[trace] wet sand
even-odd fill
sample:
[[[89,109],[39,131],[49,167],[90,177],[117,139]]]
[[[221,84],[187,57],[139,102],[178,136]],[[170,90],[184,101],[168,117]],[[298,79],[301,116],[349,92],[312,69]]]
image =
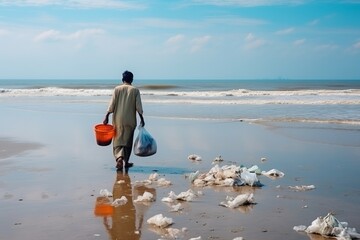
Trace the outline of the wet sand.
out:
[[[69,103],[41,101],[27,103],[7,101],[1,103],[0,146],[0,239],[166,239],[166,232],[151,226],[145,221],[158,213],[173,219],[174,223],[171,227],[178,229],[187,228],[180,239],[188,239],[200,236],[204,239],[232,239],[236,237],[247,239],[326,239],[318,236],[302,234],[292,230],[295,225],[310,225],[313,220],[332,211],[339,220],[348,222],[350,227],[360,228],[360,194],[358,170],[360,166],[360,145],[357,130],[319,127],[312,125],[268,125],[237,122],[168,119],[151,116],[145,112],[146,128],[156,139],[158,146],[157,154],[150,157],[131,156],[135,166],[126,174],[116,173],[110,146],[102,147],[96,145],[92,126],[102,121],[106,104],[79,102]],[[277,169],[285,173],[284,178],[274,179],[258,175],[263,187],[213,187],[195,188],[185,176],[194,171],[207,172],[214,166],[212,162],[220,154],[225,161],[220,165],[233,164],[247,166],[258,165],[261,170]],[[107,189],[117,196],[126,195],[130,201],[125,205],[114,209],[113,214],[105,217],[95,215],[94,210],[101,189]],[[178,194],[189,189],[204,193],[191,202],[182,203],[184,209],[179,212],[170,212],[170,206],[160,200],[172,191]],[[235,209],[229,209],[218,205],[228,197],[247,192],[253,193],[256,204]],[[171,182],[172,186],[162,187],[155,185],[143,186],[136,182],[147,179],[154,171]],[[153,192],[157,200],[148,204],[136,203],[132,200],[145,191]],[[293,191],[288,186],[313,185],[316,189],[308,191]],[[191,154],[201,155],[202,161],[193,162],[186,158]]]

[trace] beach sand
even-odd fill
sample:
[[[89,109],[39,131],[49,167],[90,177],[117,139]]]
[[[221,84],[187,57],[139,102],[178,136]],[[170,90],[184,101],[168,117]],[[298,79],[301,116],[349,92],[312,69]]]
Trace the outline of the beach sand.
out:
[[[47,98],[36,101],[4,101],[0,106],[2,114],[0,128],[0,239],[166,239],[166,231],[152,227],[146,220],[159,213],[174,220],[173,229],[188,229],[178,238],[188,239],[200,236],[204,239],[233,239],[240,236],[246,239],[326,239],[319,236],[295,232],[292,227],[299,225],[309,226],[313,220],[330,212],[334,213],[339,220],[348,222],[350,227],[360,228],[360,179],[358,174],[360,167],[360,145],[359,132],[351,129],[339,129],[336,125],[328,127],[302,124],[255,124],[240,122],[162,118],[156,117],[145,111],[146,128],[157,141],[158,151],[155,155],[148,157],[131,156],[135,166],[129,170],[128,175],[115,172],[111,146],[103,147],[96,145],[93,126],[102,121],[107,103],[92,103],[88,101],[54,102]],[[271,179],[264,176],[257,176],[263,187],[212,187],[194,188],[185,176],[193,171],[207,172],[214,166],[212,162],[220,154],[225,161],[219,165],[232,164],[247,166],[258,165],[261,170],[278,169],[286,174],[283,178]],[[118,197],[123,194],[130,200],[126,205],[115,208],[112,215],[105,217],[95,215],[94,210],[101,189],[107,189]],[[194,201],[182,203],[183,209],[179,212],[170,212],[170,206],[160,200],[172,191],[178,194],[190,189],[203,192]],[[234,209],[218,206],[225,198],[248,192],[253,193],[256,204]],[[173,184],[166,187],[156,185],[142,186],[136,182],[146,180],[155,171]],[[135,203],[131,199],[146,191],[152,192],[156,197],[156,201],[147,204]],[[294,191],[288,186],[314,185],[316,189],[308,191]],[[199,154],[203,160],[194,162],[187,159],[190,154]]]

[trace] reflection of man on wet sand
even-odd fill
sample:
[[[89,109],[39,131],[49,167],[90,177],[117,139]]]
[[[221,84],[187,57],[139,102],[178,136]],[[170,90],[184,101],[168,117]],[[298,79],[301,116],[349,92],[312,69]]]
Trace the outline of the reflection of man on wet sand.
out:
[[[104,224],[111,237],[111,239],[116,240],[125,239],[127,240],[140,239],[141,235],[141,230],[143,219],[144,214],[146,209],[143,207],[137,209],[134,205],[133,198],[131,180],[127,173],[118,172],[116,176],[116,180],[114,184],[113,191],[113,199],[117,199],[123,196],[127,198],[128,202],[124,205],[119,206],[114,208],[114,211],[112,215],[112,223],[110,225],[107,217],[104,218]],[[153,193],[155,197],[155,189],[142,186],[133,188],[135,192],[134,198],[138,196],[135,195],[142,195],[146,191]],[[138,225],[136,221],[138,217]]]

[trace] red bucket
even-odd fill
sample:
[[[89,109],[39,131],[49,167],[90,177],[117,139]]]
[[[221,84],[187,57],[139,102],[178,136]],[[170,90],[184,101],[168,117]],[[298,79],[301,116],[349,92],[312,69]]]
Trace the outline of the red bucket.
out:
[[[109,124],[105,125],[103,124],[99,124],[94,127],[96,139],[97,144],[101,146],[106,146],[111,144],[113,136],[114,136],[115,132],[115,130],[113,126]]]

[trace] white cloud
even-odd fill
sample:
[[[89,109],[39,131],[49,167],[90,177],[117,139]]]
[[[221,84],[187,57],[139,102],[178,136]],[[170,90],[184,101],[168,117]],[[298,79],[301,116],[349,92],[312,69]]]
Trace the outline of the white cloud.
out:
[[[313,21],[309,22],[309,25],[313,26],[318,24],[320,21],[319,19],[314,19]]]
[[[321,51],[334,50],[338,48],[338,45],[332,44],[322,44],[324,45],[320,45],[316,47],[316,51],[317,50]]]
[[[256,38],[255,37],[252,33],[248,33],[246,37],[245,38],[245,39],[247,42],[252,41]]]
[[[34,41],[37,42],[45,41],[50,40],[59,40],[60,38],[60,32],[52,29],[50,30],[48,30],[41,33],[36,36],[35,35]]]
[[[184,40],[185,38],[185,36],[181,34],[180,34],[173,36],[168,39],[167,38],[166,44],[169,45],[174,45],[178,44]]]
[[[33,7],[54,6],[58,6],[66,8],[76,8],[87,9],[95,8],[118,9],[143,9],[147,6],[129,2],[131,1],[106,0],[0,0],[0,6],[6,6],[29,7]]]
[[[34,40],[35,42],[52,41],[71,40],[76,40],[90,36],[96,35],[105,33],[104,32],[104,30],[100,29],[85,29],[81,30],[68,34],[63,34],[60,32],[52,29],[43,32],[35,36]]]
[[[190,28],[195,26],[195,24],[196,23],[187,21],[179,20],[168,19],[156,18],[140,18],[142,19],[137,19],[137,22],[140,26],[145,27],[152,27],[168,29],[181,28]]]
[[[221,6],[229,6],[248,7],[266,6],[279,5],[300,5],[310,1],[311,0],[193,0],[193,3],[198,4],[212,5]]]
[[[224,25],[243,26],[255,26],[267,24],[267,22],[261,19],[248,18],[230,17],[220,17],[218,18],[209,18],[207,21],[207,22],[212,23]]]
[[[0,36],[4,36],[9,34],[9,31],[5,29],[0,29]]]
[[[298,46],[303,45],[305,43],[306,39],[297,39],[299,40],[295,40],[293,43],[293,45]]]
[[[211,37],[212,36],[207,35],[205,36],[199,37],[192,39],[191,44],[192,44],[190,52],[191,51],[192,53],[200,50],[204,45],[210,41]]]
[[[167,50],[171,52],[175,52],[178,51],[178,50],[182,45],[185,39],[185,36],[181,34],[177,34],[177,35],[171,37],[167,39],[165,43],[166,47],[166,51]]]
[[[247,50],[250,50],[258,48],[264,45],[265,45],[266,41],[260,38],[255,37],[252,33],[248,33],[246,37],[245,38],[245,44],[244,48]]]
[[[293,33],[295,29],[293,28],[286,28],[288,29],[283,29],[276,32],[277,35],[285,35]]]

